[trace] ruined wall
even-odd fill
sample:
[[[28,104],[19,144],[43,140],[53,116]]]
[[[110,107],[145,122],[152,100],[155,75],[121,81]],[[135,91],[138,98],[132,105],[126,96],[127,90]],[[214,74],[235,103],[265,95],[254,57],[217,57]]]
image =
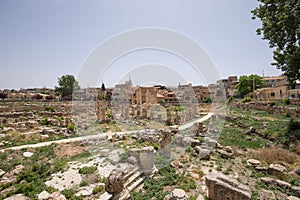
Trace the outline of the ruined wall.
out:
[[[248,103],[236,103],[235,106],[239,108],[246,109],[251,109],[265,111],[271,114],[286,115],[284,114],[288,113],[293,117],[300,117],[300,108],[284,106],[277,106],[272,102],[250,102]]]

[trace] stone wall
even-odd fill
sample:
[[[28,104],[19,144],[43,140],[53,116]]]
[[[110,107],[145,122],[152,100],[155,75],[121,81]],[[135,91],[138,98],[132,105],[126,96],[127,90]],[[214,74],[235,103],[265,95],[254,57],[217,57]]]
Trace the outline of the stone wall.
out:
[[[265,111],[271,114],[286,115],[284,114],[289,113],[291,117],[300,117],[300,108],[293,107],[287,106],[277,106],[272,102],[251,102],[247,103],[239,103],[235,104],[238,108],[247,109],[251,109]]]

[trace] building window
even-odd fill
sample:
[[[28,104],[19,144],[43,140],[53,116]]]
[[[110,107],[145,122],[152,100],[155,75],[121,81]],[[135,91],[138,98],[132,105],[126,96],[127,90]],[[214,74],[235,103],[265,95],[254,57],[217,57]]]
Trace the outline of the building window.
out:
[[[271,97],[275,97],[275,93],[273,91],[271,94]]]

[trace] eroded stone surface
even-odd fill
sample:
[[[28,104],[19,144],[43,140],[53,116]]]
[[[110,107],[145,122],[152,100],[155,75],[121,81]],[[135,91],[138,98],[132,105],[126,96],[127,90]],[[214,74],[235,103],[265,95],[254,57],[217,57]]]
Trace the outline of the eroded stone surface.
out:
[[[23,156],[28,158],[33,156],[33,153],[31,152],[25,152],[24,151]]]
[[[300,198],[294,196],[291,196],[287,197],[287,200],[300,200]]]
[[[38,196],[38,200],[45,200],[49,199],[50,195],[47,191],[45,191],[41,192]]]
[[[63,173],[59,173],[51,175],[54,177],[52,179],[44,183],[48,186],[51,187],[52,187],[60,191],[64,190],[65,189],[69,189],[73,187],[74,186],[78,186],[80,183],[82,179],[80,173],[79,175],[78,170],[75,170],[71,168],[69,170]]]
[[[55,192],[51,194],[50,193],[49,200],[66,200],[66,197],[62,194],[58,192]]]
[[[115,170],[112,170],[106,181],[105,190],[110,193],[113,194],[117,194],[121,193],[124,189],[124,173],[123,171],[118,169],[113,169]]]
[[[263,189],[259,191],[259,199],[262,200],[276,200],[276,196],[275,196],[274,192],[273,192],[269,190]]]
[[[298,186],[293,186],[292,185],[291,190],[294,194],[296,196],[299,198],[300,198],[300,187]]]
[[[188,197],[184,190],[180,189],[175,189],[170,193],[171,194],[167,196],[166,195],[165,200],[188,200]]]
[[[214,172],[209,174],[205,177],[205,182],[208,188],[208,196],[210,200],[218,200],[222,199],[235,200],[241,200],[239,199],[247,200],[251,200],[251,195],[252,197],[251,191],[249,187],[240,183],[236,180],[231,178],[231,177],[225,175],[218,172]]]
[[[287,169],[283,166],[279,164],[271,164],[269,167],[268,172],[273,175],[283,174],[287,172]]]
[[[28,198],[22,194],[18,194],[16,195],[15,195],[5,199],[3,200],[28,200]]]
[[[247,161],[247,165],[255,167],[260,165],[260,161],[255,159],[248,159]]]

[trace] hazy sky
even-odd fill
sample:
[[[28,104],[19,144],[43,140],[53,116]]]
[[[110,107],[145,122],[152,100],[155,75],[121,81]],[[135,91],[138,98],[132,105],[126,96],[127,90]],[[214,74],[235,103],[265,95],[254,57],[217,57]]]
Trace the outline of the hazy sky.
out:
[[[264,69],[265,75],[277,75],[282,73],[269,65],[272,61],[272,50],[268,48],[267,42],[260,39],[255,32],[256,28],[260,26],[260,22],[252,20],[250,11],[257,6],[256,0],[228,0],[224,1],[216,0],[0,0],[0,62],[1,70],[0,89],[9,88],[17,89],[31,87],[54,87],[57,83],[57,78],[65,74],[78,75],[82,66],[87,58],[99,44],[111,37],[120,33],[134,29],[146,27],[157,27],[177,31],[196,41],[207,53],[219,72],[220,77],[224,78],[230,75],[241,75],[255,73],[261,75]],[[154,63],[153,70],[160,66],[178,71],[184,69],[188,64],[167,52],[161,52],[157,50],[146,50],[141,52],[134,52],[118,60],[110,66],[110,73],[100,78],[108,85],[112,85],[130,75],[135,84],[142,84],[144,78],[149,84],[149,77],[156,75],[151,73],[147,70],[138,78],[135,72],[138,68],[142,69]],[[195,84],[200,84],[204,81],[188,75],[183,77],[186,81]],[[131,69],[118,74],[120,67]],[[162,73],[170,74],[162,70]],[[181,81],[173,80],[177,83]]]

